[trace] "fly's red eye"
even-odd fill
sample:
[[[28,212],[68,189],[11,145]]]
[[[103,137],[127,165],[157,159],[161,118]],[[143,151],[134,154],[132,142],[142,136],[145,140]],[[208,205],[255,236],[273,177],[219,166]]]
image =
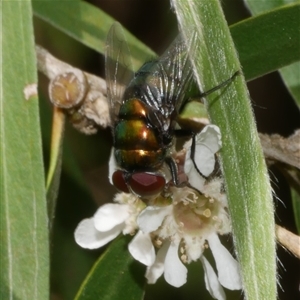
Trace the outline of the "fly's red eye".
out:
[[[163,189],[165,185],[165,178],[162,176],[156,174],[140,173],[133,173],[129,180],[129,184],[132,191],[136,194],[143,197],[152,196],[159,194]]]
[[[121,191],[127,193],[129,193],[128,187],[127,187],[124,176],[123,177],[123,172],[121,170],[117,170],[117,171],[113,173],[112,180],[113,183],[116,188]]]

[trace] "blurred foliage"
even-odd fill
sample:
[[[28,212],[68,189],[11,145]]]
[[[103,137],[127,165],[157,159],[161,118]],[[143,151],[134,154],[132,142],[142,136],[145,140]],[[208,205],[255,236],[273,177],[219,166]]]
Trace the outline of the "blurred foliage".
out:
[[[109,183],[107,177],[107,164],[112,142],[110,129],[101,130],[94,136],[85,136],[75,131],[68,123],[65,134],[63,160],[63,169],[51,246],[51,299],[55,300],[66,299],[73,299],[78,289],[94,262],[106,248],[94,251],[82,249],[76,244],[73,238],[74,231],[78,223],[84,218],[92,216],[99,205],[112,200],[115,190]],[[162,53],[177,34],[177,23],[168,0],[149,0],[143,1],[133,0],[119,1],[116,6],[116,1],[102,0],[89,1],[120,22],[132,33],[157,53]],[[276,133],[287,136],[300,126],[299,110],[277,72],[261,77],[248,83],[254,111],[256,118],[258,130],[264,133]],[[37,43],[48,49],[50,53],[62,60],[88,72],[104,77],[104,57],[93,50],[74,40],[40,19],[34,17],[35,38]],[[196,297],[201,293],[201,299],[212,299],[205,288],[201,264],[194,263],[189,266],[189,278],[194,279],[179,290],[170,286],[161,278],[156,286],[147,286],[146,300],[170,299],[175,300],[186,299]],[[290,230],[296,232],[289,187],[285,179],[277,169],[271,169],[271,177],[277,197],[275,200],[277,224],[281,225]],[[295,258],[286,252],[279,248],[278,255],[283,267],[279,267],[279,279],[282,288],[278,290],[280,300],[298,298],[298,283],[299,265]],[[47,170],[48,163],[51,125],[51,107],[48,101],[47,89],[48,81],[41,74],[39,79],[40,107],[45,165]],[[225,0],[222,4],[229,24],[233,24],[250,16],[242,1],[235,1]],[[242,299],[240,292],[228,293],[228,299]],[[232,247],[229,240],[228,248]]]
[[[49,251],[47,218],[44,180],[44,172],[42,154],[42,143],[40,129],[37,88],[37,78],[36,57],[34,49],[34,39],[32,21],[32,10],[31,3],[27,1],[5,1],[0,3],[1,9],[1,43],[0,82],[0,231],[0,264],[1,268],[0,281],[0,298],[8,299],[47,299],[49,295]]]

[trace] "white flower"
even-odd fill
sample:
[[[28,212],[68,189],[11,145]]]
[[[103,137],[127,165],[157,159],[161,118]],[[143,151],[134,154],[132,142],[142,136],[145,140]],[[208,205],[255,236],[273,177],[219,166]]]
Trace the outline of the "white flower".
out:
[[[241,281],[239,273],[239,265],[229,252],[220,242],[217,234],[226,234],[231,232],[231,225],[227,210],[227,201],[226,196],[222,191],[222,181],[218,177],[208,182],[202,175],[207,177],[215,168],[215,153],[221,148],[221,136],[218,126],[209,125],[205,127],[203,131],[195,137],[195,154],[192,160],[190,146],[185,146],[187,151],[184,169],[189,178],[189,184],[196,189],[188,187],[179,188],[175,187],[170,188],[172,199],[170,205],[158,206],[148,206],[138,215],[137,224],[149,242],[150,236],[159,247],[155,260],[151,265],[148,260],[146,276],[148,283],[155,283],[160,276],[164,275],[166,282],[178,288],[187,282],[187,269],[184,264],[200,259],[204,268],[206,288],[215,299],[225,299],[225,294],[222,286],[231,289],[241,289]],[[203,254],[206,247],[209,246],[215,259],[218,276]],[[143,253],[153,252],[153,245],[148,242],[148,246],[144,247]],[[137,259],[142,262],[141,256]],[[136,255],[132,254],[137,260]]]
[[[205,280],[206,286],[211,295],[217,299],[225,299],[224,295],[223,286],[229,289],[241,289],[241,284],[238,264],[225,247],[219,242],[218,233],[229,233],[231,229],[230,222],[226,209],[224,196],[216,188],[221,188],[221,182],[217,180],[212,183],[213,188],[204,187],[214,195],[201,195],[194,190],[188,187],[180,188],[172,188],[173,202],[170,206],[156,207],[147,206],[139,215],[137,221],[139,228],[148,239],[152,236],[162,244],[157,253],[156,259],[152,265],[144,264],[148,266],[146,276],[148,283],[155,283],[159,277],[163,274],[167,282],[175,287],[179,287],[186,283],[187,273],[187,269],[183,264],[200,259],[203,265],[205,273]],[[203,252],[207,246],[208,243],[215,260],[218,272],[218,277],[203,255]],[[153,251],[153,245],[149,243],[149,247],[143,249],[144,253]],[[221,200],[212,198],[218,196]]]
[[[92,218],[85,219],[80,222],[75,231],[75,240],[82,248],[95,249],[103,246],[118,236],[122,232],[125,234],[133,234],[137,228],[136,221],[137,216],[139,213],[145,206],[142,201],[141,201],[131,194],[120,193],[115,196],[115,203],[105,204],[98,209]]]
[[[209,181],[207,178],[213,171],[215,167],[215,155],[221,146],[221,137],[219,127],[212,125],[207,125],[195,138],[194,157],[191,157],[191,143],[185,145],[186,159],[178,159],[179,169],[184,169],[184,176],[188,175],[188,186],[180,187],[169,186],[167,191],[150,201],[152,206],[146,206],[136,195],[120,193],[116,196],[114,204],[106,204],[99,208],[92,218],[83,220],[76,229],[75,234],[76,242],[84,248],[94,249],[103,246],[120,234],[136,234],[128,246],[128,250],[135,259],[147,266],[146,277],[149,283],[153,285],[162,274],[169,284],[175,287],[179,287],[186,283],[187,277],[187,269],[185,265],[193,261],[200,260],[204,268],[206,288],[215,299],[225,299],[224,287],[231,289],[241,289],[241,282],[238,263],[221,243],[217,234],[227,234],[231,232],[231,225],[228,212],[226,195],[222,192],[223,182],[219,177]],[[217,274],[203,254],[208,246],[212,253],[216,264]],[[112,182],[112,175],[117,168],[113,152],[109,164],[109,177]]]

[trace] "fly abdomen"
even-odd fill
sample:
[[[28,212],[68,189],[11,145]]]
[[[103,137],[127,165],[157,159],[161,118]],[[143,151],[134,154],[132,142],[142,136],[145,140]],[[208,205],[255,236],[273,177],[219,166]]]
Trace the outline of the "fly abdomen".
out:
[[[162,165],[165,157],[165,149],[161,147],[159,136],[156,135],[154,130],[147,125],[145,120],[134,119],[132,120],[120,120],[115,129],[115,157],[117,162],[121,168],[129,170],[136,170],[158,168]]]
[[[127,150],[119,149],[115,148],[115,157],[117,162],[122,169],[126,169],[128,171],[148,170],[159,169],[162,165],[166,156],[165,149],[160,149],[156,151],[153,150],[149,151],[140,149],[138,150]]]
[[[147,105],[138,99],[134,98],[128,100],[122,104],[119,114],[119,120],[114,129],[114,137],[115,157],[121,168],[131,170],[159,168],[162,164],[164,160],[166,151],[162,143],[162,139],[161,135],[156,128],[151,125],[147,116],[149,112],[149,109]]]
[[[136,98],[133,98],[128,100],[121,105],[118,117],[120,119],[125,119],[129,120],[136,119],[147,119],[147,113],[148,109],[147,105],[140,100]]]
[[[157,150],[161,148],[161,143],[159,135],[157,135],[153,128],[148,125],[145,120],[134,119],[132,120],[120,120],[115,128],[115,148],[121,149],[134,150],[140,149],[145,150]]]

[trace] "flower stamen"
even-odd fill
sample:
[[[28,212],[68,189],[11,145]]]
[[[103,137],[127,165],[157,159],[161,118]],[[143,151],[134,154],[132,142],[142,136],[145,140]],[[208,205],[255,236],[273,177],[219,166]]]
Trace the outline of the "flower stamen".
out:
[[[204,216],[208,218],[211,216],[211,210],[207,208],[207,209],[204,210],[202,214]]]

